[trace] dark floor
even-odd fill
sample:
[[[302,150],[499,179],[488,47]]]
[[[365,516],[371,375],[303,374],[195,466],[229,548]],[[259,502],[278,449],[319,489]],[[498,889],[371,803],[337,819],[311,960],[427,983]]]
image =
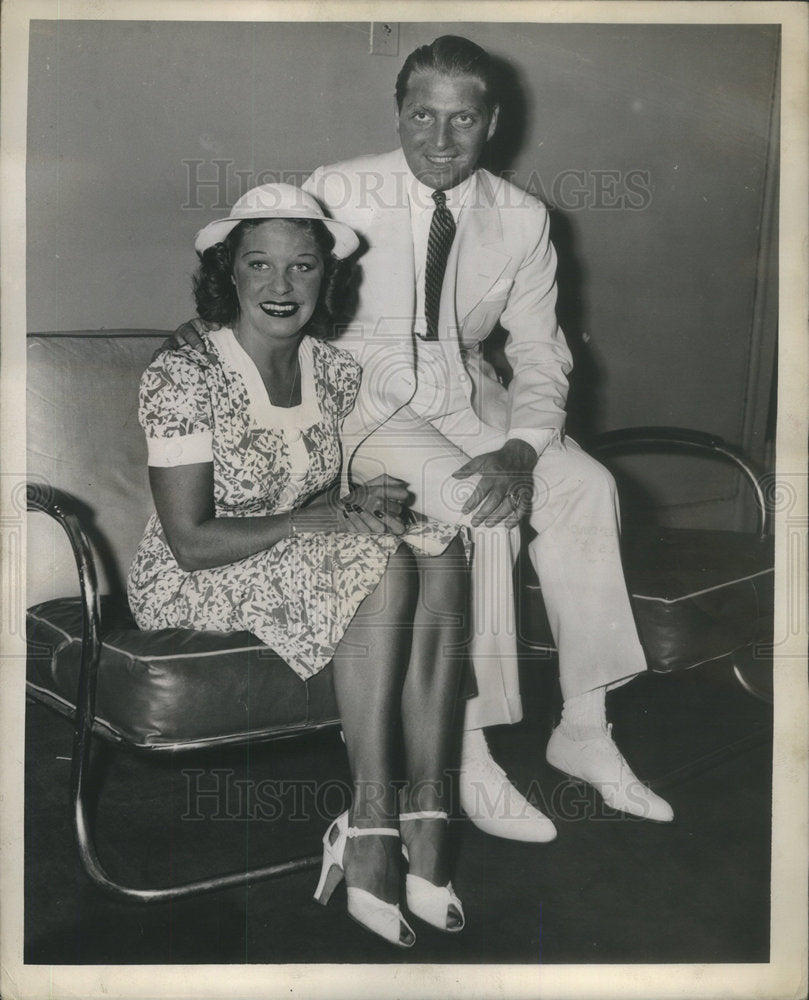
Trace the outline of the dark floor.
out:
[[[616,736],[635,769],[671,801],[677,815],[673,825],[659,825],[612,815],[544,763],[543,752],[552,719],[554,664],[524,664],[525,722],[489,734],[496,757],[519,786],[556,818],[560,836],[550,845],[521,844],[490,838],[465,821],[457,821],[458,859],[455,886],[466,907],[467,927],[461,935],[445,935],[417,922],[418,943],[410,952],[391,948],[347,919],[342,886],[325,909],[312,901],[316,870],[180,902],[147,906],[111,901],[92,886],[79,867],[70,829],[68,803],[70,724],[41,705],[28,705],[25,962],[35,964],[412,962],[425,963],[658,963],[767,962],[769,954],[771,711],[737,686],[728,667],[715,665],[675,677],[645,676],[609,695]],[[97,819],[99,854],[112,874],[141,887],[206,874],[316,852],[328,819],[344,807],[347,774],[340,736],[334,732],[238,751],[160,759],[117,752],[110,756]],[[193,799],[193,787],[220,792]]]

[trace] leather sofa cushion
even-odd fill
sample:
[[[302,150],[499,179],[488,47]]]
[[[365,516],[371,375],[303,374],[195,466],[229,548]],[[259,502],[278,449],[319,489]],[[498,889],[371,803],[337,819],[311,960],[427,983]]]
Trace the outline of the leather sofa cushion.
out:
[[[663,672],[687,668],[720,658],[754,642],[770,640],[760,632],[772,620],[774,564],[772,540],[740,532],[652,528],[628,533],[624,548],[624,560],[640,637],[652,669]]]
[[[763,633],[771,624],[773,605],[773,540],[741,532],[660,528],[651,526],[626,530],[622,542],[624,567],[640,638],[651,670],[664,673],[685,669],[726,656],[756,641],[769,642],[771,637]],[[523,639],[534,648],[553,648],[553,638],[536,588],[527,589],[530,608],[522,610]]]
[[[248,632],[224,633],[174,629],[138,631],[127,610],[109,599],[102,599],[102,627],[103,643],[96,698],[97,731],[102,735],[144,748],[179,747],[211,741],[219,743],[290,735],[302,729],[339,724],[330,665],[307,681],[301,680],[281,658]],[[64,597],[31,606],[27,618],[28,659],[27,688],[30,695],[68,713],[75,707],[82,636],[80,599]]]

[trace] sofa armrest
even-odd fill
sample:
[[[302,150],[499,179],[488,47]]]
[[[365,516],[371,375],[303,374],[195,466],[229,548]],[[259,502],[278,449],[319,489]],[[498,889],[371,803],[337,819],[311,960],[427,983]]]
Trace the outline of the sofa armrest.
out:
[[[74,732],[74,785],[84,777],[76,772],[86,761],[86,755],[79,753],[80,745],[89,745],[93,724],[98,667],[101,649],[100,632],[100,606],[95,561],[86,532],[83,528],[74,503],[68,495],[52,487],[39,483],[27,483],[27,510],[47,514],[61,526],[67,535],[73,552],[81,590],[82,616],[82,647],[76,703],[76,718]]]
[[[605,432],[594,438],[589,449],[596,456],[623,454],[646,451],[690,451],[704,454],[734,464],[741,473],[754,495],[757,508],[757,533],[762,537],[769,532],[770,509],[761,484],[761,476],[747,457],[738,449],[730,445],[716,435],[684,428],[662,426],[638,426]]]
[[[47,514],[63,528],[69,540],[73,553],[80,584],[84,616],[84,643],[98,646],[100,618],[100,608],[95,561],[87,534],[82,526],[76,505],[68,495],[57,489],[41,483],[29,482],[26,489],[27,509]]]

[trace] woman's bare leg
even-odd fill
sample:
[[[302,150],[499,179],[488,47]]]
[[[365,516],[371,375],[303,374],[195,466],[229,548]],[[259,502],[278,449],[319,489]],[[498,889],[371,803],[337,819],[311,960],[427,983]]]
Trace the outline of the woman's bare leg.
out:
[[[345,737],[354,795],[350,815],[350,826],[398,828],[398,798],[394,782],[402,689],[408,668],[419,581],[413,555],[403,545],[390,558],[386,573],[375,590],[363,602],[338,647],[333,660],[335,691]],[[345,856],[346,884],[367,890],[386,902],[398,902],[401,847],[398,838],[369,836],[349,840]]]
[[[450,814],[453,797],[451,775],[459,766],[462,711],[458,704],[459,685],[466,655],[467,581],[466,562],[461,541],[457,538],[440,557],[417,557],[420,591],[414,621],[410,660],[402,694],[402,717],[407,778],[402,812],[440,811]],[[437,885],[445,885],[451,876],[446,820],[402,821],[402,836],[409,853],[409,871]]]

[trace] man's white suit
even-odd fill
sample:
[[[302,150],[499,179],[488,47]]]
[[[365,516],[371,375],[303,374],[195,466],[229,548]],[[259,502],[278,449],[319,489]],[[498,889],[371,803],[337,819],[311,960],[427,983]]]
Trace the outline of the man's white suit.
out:
[[[357,307],[339,345],[352,351],[364,369],[359,400],[345,427],[345,468],[362,480],[384,471],[408,481],[416,496],[415,507],[438,519],[469,523],[459,512],[470,486],[450,475],[470,458],[499,448],[509,438],[523,439],[541,455],[534,471],[534,500],[529,522],[537,535],[529,547],[559,651],[561,687],[565,698],[625,680],[646,668],[624,584],[619,552],[617,499],[611,475],[563,434],[571,356],[556,319],[555,254],[549,238],[548,211],[537,199],[484,170],[474,172],[443,278],[438,344],[421,342],[414,334],[416,303],[415,268],[409,198],[413,183],[402,150],[318,168],[303,186],[321,202],[332,217],[351,226],[364,242]],[[465,725],[471,729],[521,718],[510,569],[516,552],[515,534],[499,527],[474,529],[473,604],[476,622],[471,650],[479,694],[468,702]],[[482,344],[499,323],[507,332],[504,351],[513,373],[506,390],[481,352]]]

